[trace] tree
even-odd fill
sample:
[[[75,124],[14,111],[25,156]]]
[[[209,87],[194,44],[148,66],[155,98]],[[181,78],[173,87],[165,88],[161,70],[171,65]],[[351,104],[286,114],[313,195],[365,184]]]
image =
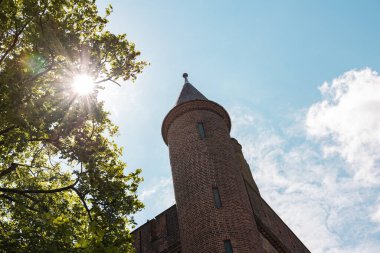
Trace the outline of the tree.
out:
[[[0,252],[131,252],[131,242],[129,228],[133,223],[132,215],[143,207],[135,194],[140,181],[139,170],[124,174],[125,163],[121,160],[122,150],[113,140],[118,131],[117,127],[111,122],[102,102],[97,99],[98,90],[111,83],[120,80],[134,80],[147,63],[138,60],[139,53],[125,35],[116,35],[106,30],[107,18],[113,7],[107,7],[105,17],[99,16],[95,1],[89,0],[0,0]],[[80,95],[71,87],[74,77],[85,74],[92,77],[97,86],[87,95]]]

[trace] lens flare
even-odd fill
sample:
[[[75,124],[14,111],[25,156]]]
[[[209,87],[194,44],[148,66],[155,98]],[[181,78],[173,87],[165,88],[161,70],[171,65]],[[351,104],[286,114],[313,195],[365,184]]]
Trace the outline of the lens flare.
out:
[[[72,86],[75,92],[79,94],[80,95],[87,95],[91,93],[94,89],[95,88],[95,84],[92,78],[88,75],[84,74],[80,74],[80,75],[75,76],[73,80]]]

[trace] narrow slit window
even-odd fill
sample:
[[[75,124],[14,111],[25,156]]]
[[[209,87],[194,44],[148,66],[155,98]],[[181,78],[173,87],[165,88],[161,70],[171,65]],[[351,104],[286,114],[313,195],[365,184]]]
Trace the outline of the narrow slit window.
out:
[[[215,207],[217,208],[221,208],[222,206],[220,194],[218,187],[215,186],[212,188],[213,192]]]
[[[233,253],[232,245],[230,240],[224,240],[224,244],[225,250],[226,253]]]
[[[201,139],[204,139],[205,137],[205,131],[204,126],[202,122],[198,122],[197,127],[198,125],[198,131]]]

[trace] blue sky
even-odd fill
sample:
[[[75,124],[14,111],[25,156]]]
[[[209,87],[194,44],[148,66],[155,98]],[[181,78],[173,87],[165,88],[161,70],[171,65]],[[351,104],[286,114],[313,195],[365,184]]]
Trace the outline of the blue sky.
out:
[[[145,180],[140,189],[140,195],[147,207],[135,217],[140,225],[172,205],[174,201],[168,152],[160,133],[163,118],[173,106],[183,85],[182,73],[188,71],[190,82],[208,98],[224,106],[232,117],[232,135],[240,141],[246,158],[264,198],[305,243],[312,252],[378,252],[380,248],[380,85],[380,46],[380,1],[199,1],[120,1],[98,1],[100,10],[110,3],[114,9],[108,28],[115,33],[125,33],[142,53],[141,59],[151,63],[135,83],[128,82],[120,88],[110,83],[102,96],[114,120],[120,127],[119,144],[124,147],[127,170],[142,168]]]

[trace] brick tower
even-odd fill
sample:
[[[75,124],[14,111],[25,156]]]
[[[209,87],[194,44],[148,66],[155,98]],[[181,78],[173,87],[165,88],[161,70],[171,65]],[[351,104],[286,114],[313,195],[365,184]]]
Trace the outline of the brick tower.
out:
[[[239,164],[234,149],[234,143],[229,135],[231,124],[229,116],[223,107],[209,100],[191,85],[184,74],[186,81],[175,107],[169,112],[164,121],[162,129],[163,137],[169,148],[173,179],[175,196],[177,207],[182,248],[182,252],[224,252],[225,248],[232,248],[239,252],[257,252],[260,238],[252,215],[248,196],[240,173]]]
[[[288,253],[295,252],[305,253],[310,252],[261,197],[253,178],[249,167],[243,156],[240,144],[230,136],[231,123],[229,115],[223,107],[208,99],[189,83],[187,74],[184,74],[185,83],[176,104],[164,119],[162,127],[162,136],[169,149],[176,204],[133,232],[135,240],[134,245],[137,253],[180,253],[247,253],[260,252],[273,253],[284,252]]]

